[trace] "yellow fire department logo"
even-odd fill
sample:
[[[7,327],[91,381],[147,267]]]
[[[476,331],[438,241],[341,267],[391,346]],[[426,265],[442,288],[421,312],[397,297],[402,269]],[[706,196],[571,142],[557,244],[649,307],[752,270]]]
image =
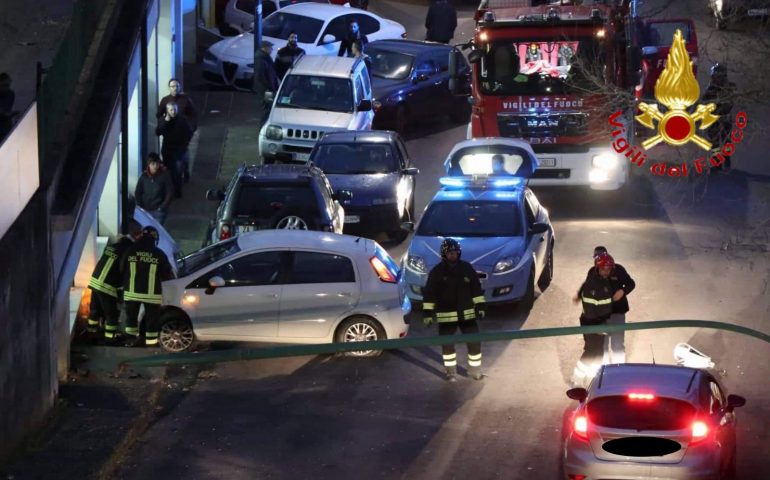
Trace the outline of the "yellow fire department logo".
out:
[[[698,105],[693,115],[686,110],[696,102],[700,94],[699,86],[694,76],[690,59],[681,31],[677,29],[674,35],[672,46],[669,52],[667,63],[655,85],[654,93],[656,99],[668,109],[665,113],[660,112],[657,104],[640,103],[639,108],[643,113],[635,117],[639,123],[650,129],[658,129],[658,134],[642,142],[642,146],[646,151],[663,141],[674,146],[681,146],[691,141],[707,151],[713,147],[711,143],[696,133],[696,122],[700,120],[699,130],[705,130],[720,117],[712,113],[716,108],[715,104]]]

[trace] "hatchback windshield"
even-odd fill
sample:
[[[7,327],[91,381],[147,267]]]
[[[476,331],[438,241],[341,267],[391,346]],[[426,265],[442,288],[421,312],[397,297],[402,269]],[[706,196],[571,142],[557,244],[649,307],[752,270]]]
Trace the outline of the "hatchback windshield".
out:
[[[397,170],[397,161],[393,155],[390,145],[386,144],[324,144],[317,147],[310,160],[327,174],[376,174],[393,172]]]
[[[353,95],[350,79],[307,75],[288,75],[282,82],[278,99],[276,105],[280,108],[291,108],[315,110],[349,113],[353,111]]]
[[[179,260],[179,277],[183,277],[210,265],[222,259],[232,255],[240,251],[240,248],[237,243],[237,238],[232,238],[209,246],[191,254]]]
[[[590,402],[587,407],[587,412],[591,422],[599,426],[610,428],[638,430],[680,430],[688,427],[692,424],[695,412],[695,408],[687,402],[671,398],[634,399],[629,396],[609,396],[598,398]]]
[[[263,20],[263,36],[287,40],[290,33],[296,32],[298,36],[298,42],[303,43],[315,43],[318,36],[324,24],[324,21],[310,17],[277,11]]]
[[[407,54],[380,49],[375,46],[367,46],[366,51],[371,60],[371,65],[370,72],[372,76],[386,79],[401,80],[406,79],[410,74],[415,57]]]
[[[422,236],[481,237],[513,237],[522,235],[522,228],[517,204],[513,202],[481,201],[459,202],[438,201],[431,204],[424,215],[416,234]]]
[[[603,74],[603,65],[601,44],[592,37],[575,37],[574,39],[556,38],[535,38],[526,40],[520,39],[514,41],[506,40],[493,42],[482,59],[478,71],[482,93],[494,95],[544,95],[564,93],[578,93],[597,90]],[[517,61],[520,66],[517,74],[512,67]]]

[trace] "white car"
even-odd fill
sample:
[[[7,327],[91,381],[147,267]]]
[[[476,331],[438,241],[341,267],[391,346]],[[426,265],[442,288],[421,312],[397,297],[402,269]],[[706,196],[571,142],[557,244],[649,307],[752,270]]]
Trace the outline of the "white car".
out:
[[[176,352],[190,349],[196,341],[234,341],[309,344],[395,339],[407,335],[411,304],[405,293],[404,279],[398,266],[385,250],[372,239],[324,232],[291,230],[265,230],[242,234],[207,247],[184,258],[179,264],[179,277],[163,283],[163,306],[161,320],[160,344],[167,351]],[[354,356],[374,356],[381,352],[370,350],[349,353]]]
[[[293,30],[298,36],[298,46],[304,49],[307,55],[337,55],[342,40],[346,35],[349,23],[354,20],[358,22],[361,32],[366,35],[369,41],[402,38],[407,34],[404,26],[396,22],[385,19],[367,11],[336,5],[307,3],[288,6],[270,15],[263,22],[263,39],[271,42],[275,45],[273,56],[286,44],[289,35]],[[208,83],[230,86],[240,90],[251,90],[254,67],[254,37],[252,33],[243,33],[237,36],[225,39],[214,44],[204,54],[202,68],[204,78]]]
[[[256,0],[229,0],[226,6],[224,16],[226,24],[240,33],[249,31],[253,29]],[[330,4],[329,0],[262,0],[262,18],[265,18],[279,9],[295,4],[304,3],[315,3]]]

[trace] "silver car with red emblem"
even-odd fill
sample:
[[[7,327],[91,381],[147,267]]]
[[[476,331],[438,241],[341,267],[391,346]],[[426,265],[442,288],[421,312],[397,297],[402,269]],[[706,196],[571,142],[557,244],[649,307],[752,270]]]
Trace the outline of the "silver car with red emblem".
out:
[[[745,398],[728,393],[718,379],[707,370],[671,365],[637,364],[604,365],[587,389],[575,387],[567,392],[567,396],[579,402],[571,416],[563,454],[563,478],[570,480],[634,480],[639,479],[714,480],[735,478],[736,458],[736,421],[735,408],[745,405]]]

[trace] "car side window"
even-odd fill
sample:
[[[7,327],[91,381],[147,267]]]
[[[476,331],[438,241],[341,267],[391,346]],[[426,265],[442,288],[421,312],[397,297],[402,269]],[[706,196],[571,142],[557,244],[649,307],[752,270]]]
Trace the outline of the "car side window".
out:
[[[449,55],[448,51],[441,50],[432,55],[432,58],[436,65],[439,72],[447,72],[448,70]]]
[[[401,159],[401,168],[407,168],[409,161],[409,156],[405,146],[402,139],[399,136],[396,141],[396,145],[399,152]]]
[[[527,224],[530,226],[535,223],[536,219],[536,217],[533,209],[529,201],[525,195],[525,211],[527,219]]]
[[[333,35],[337,41],[342,41],[346,37],[348,30],[348,24],[352,19],[352,15],[342,15],[330,21],[321,37],[319,41],[319,45],[324,44],[323,37],[329,34]]]
[[[212,270],[197,279],[189,288],[209,288],[209,279],[215,276],[219,276],[225,280],[225,286],[219,288],[274,285],[279,283],[283,253],[282,250],[256,253],[235,259]]]
[[[420,61],[415,69],[415,73],[417,76],[424,75],[428,77],[435,75],[437,71],[436,65],[433,60],[426,58]]]
[[[364,14],[353,14],[353,18],[358,22],[361,32],[366,35],[370,35],[380,30],[380,22],[376,19],[371,16]]]
[[[539,216],[539,211],[540,207],[539,203],[534,195],[531,191],[527,191],[526,194],[527,201],[528,201],[532,209],[533,213],[535,217]]]
[[[348,283],[355,282],[355,275],[353,266],[350,259],[340,255],[316,252],[303,252],[294,252],[290,277],[290,283],[295,284],[328,283]]]

